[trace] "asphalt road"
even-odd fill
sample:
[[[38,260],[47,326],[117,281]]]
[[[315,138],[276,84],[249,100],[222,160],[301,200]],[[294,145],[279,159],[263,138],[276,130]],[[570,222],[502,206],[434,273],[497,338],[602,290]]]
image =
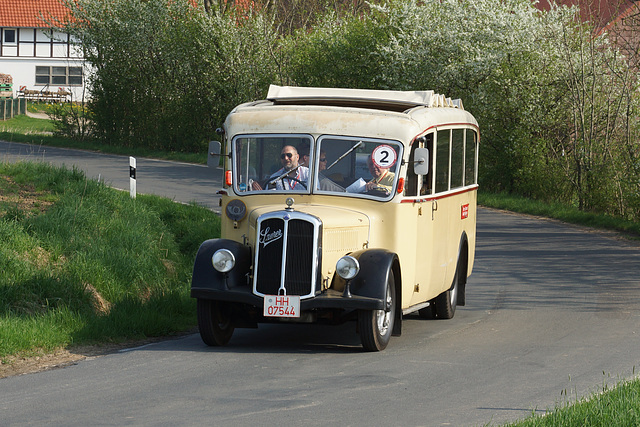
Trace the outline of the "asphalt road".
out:
[[[263,425],[380,425],[472,426],[511,421],[600,390],[602,386],[636,375],[640,364],[640,247],[610,236],[550,221],[484,209],[479,209],[477,259],[467,286],[467,307],[459,307],[453,320],[423,320],[413,316],[405,320],[402,337],[394,337],[385,352],[363,353],[353,324],[336,327],[289,325],[267,325],[255,330],[237,330],[228,347],[206,348],[197,334],[83,361],[66,368],[0,380],[0,425],[205,425],[228,426]],[[206,203],[212,184],[203,178],[190,178],[186,170],[177,175],[192,183],[184,198]],[[97,157],[98,170],[109,169],[112,156]],[[64,163],[89,163],[75,154]],[[122,168],[128,178],[128,160]]]
[[[160,195],[184,203],[196,202],[219,212],[219,196],[215,194],[221,186],[222,171],[215,173],[203,165],[199,165],[140,158],[136,162],[136,185],[138,193]],[[94,152],[8,142],[0,141],[0,161],[43,161],[57,166],[76,167],[84,171],[87,177],[105,182],[112,187],[128,191],[130,190],[129,166],[129,156],[107,155]]]

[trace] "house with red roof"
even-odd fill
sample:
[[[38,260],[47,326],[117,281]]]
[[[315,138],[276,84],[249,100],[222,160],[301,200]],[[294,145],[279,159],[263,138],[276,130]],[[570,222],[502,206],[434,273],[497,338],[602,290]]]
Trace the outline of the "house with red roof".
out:
[[[32,97],[42,97],[45,93],[50,98],[62,98],[67,100],[82,101],[85,88],[87,70],[85,66],[81,51],[70,35],[53,28],[50,23],[67,18],[70,12],[60,0],[0,0],[0,74],[12,77],[14,96],[28,94]]]

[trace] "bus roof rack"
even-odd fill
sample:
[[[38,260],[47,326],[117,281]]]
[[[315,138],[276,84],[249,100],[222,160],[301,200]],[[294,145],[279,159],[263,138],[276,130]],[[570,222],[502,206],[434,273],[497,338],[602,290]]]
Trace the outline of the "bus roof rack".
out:
[[[460,99],[452,100],[431,90],[427,91],[402,91],[380,90],[333,88],[298,87],[270,85],[266,99],[276,104],[295,105],[322,105],[388,109],[394,111],[403,111],[417,106],[436,107],[447,107],[464,109]]]

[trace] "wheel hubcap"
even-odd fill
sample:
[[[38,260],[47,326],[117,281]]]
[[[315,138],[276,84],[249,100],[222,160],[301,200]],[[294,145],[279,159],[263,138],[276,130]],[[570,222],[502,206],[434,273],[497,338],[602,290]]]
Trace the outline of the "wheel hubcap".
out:
[[[390,325],[392,313],[391,311],[392,303],[392,299],[391,294],[387,289],[386,302],[387,310],[376,310],[376,316],[377,326],[379,333],[383,336],[387,334]]]

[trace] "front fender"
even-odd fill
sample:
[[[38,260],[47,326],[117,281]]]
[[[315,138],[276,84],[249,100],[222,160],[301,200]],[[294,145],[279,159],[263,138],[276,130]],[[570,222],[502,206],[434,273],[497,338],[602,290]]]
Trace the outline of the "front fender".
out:
[[[386,298],[386,286],[391,270],[394,273],[396,302],[397,307],[393,331],[393,336],[399,336],[401,333],[402,310],[401,273],[398,256],[396,254],[384,249],[364,249],[349,254],[359,261],[360,266],[360,270],[356,276],[349,282],[350,291],[352,295],[378,299],[384,301]]]
[[[390,271],[393,267],[394,262],[397,262],[397,255],[386,250],[382,249],[366,249],[350,253],[351,256],[358,260],[360,266],[360,270],[356,276],[350,281],[350,289],[352,294],[373,298],[384,299],[386,295],[386,286]]]
[[[212,239],[204,242],[200,247],[196,256],[192,277],[191,296],[197,296],[200,290],[218,290],[222,291],[231,289],[237,287],[248,286],[247,278],[250,270],[251,262],[251,251],[249,247],[240,243],[226,239]],[[229,249],[234,256],[236,261],[235,267],[227,273],[221,273],[214,269],[212,263],[212,256],[218,249]]]

